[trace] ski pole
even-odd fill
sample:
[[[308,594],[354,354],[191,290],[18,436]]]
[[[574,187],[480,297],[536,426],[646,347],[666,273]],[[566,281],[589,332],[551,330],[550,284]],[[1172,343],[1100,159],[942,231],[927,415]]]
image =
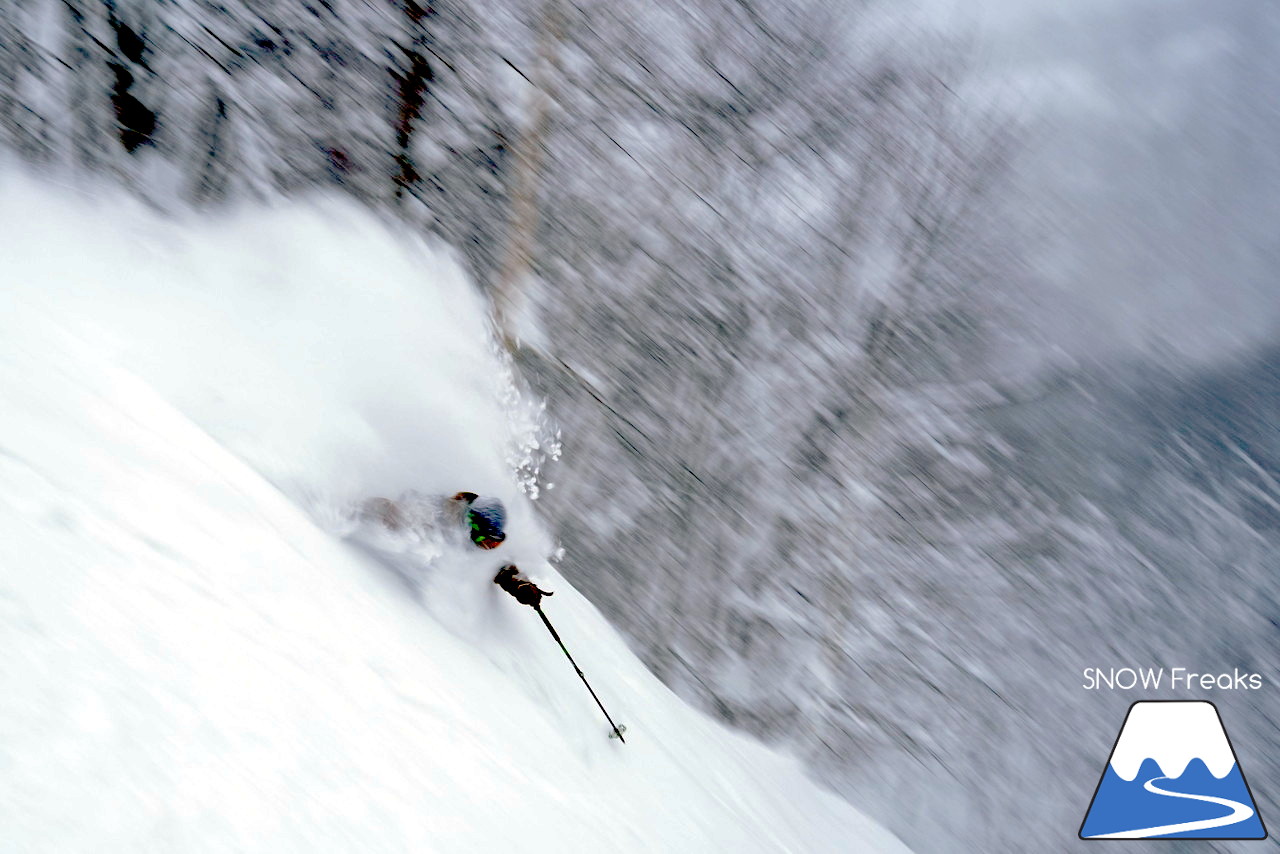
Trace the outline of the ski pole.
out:
[[[570,662],[613,729],[614,734],[625,744],[621,729],[614,722],[587,680],[583,672],[578,666],[572,657],[555,629],[541,608],[539,604],[533,606],[555,640]]]

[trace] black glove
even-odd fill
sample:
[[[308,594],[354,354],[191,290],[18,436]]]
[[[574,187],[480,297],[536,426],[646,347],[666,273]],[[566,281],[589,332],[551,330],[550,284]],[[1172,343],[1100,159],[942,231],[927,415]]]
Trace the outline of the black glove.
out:
[[[505,565],[497,574],[494,579],[494,583],[499,585],[506,592],[512,596],[520,603],[535,608],[539,606],[542,597],[553,595],[553,591],[544,591],[539,588],[518,570],[515,565]]]

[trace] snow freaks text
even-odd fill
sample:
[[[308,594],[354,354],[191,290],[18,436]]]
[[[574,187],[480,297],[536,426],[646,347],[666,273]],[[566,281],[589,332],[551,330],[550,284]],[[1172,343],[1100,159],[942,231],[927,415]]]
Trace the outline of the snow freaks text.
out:
[[[1156,690],[1161,688],[1197,690],[1260,690],[1263,684],[1262,675],[1255,673],[1245,673],[1236,668],[1232,672],[1212,673],[1196,672],[1184,667],[1163,668],[1140,667],[1106,668],[1089,667],[1083,670],[1084,681],[1082,687],[1086,690],[1129,690],[1140,687],[1144,690]]]

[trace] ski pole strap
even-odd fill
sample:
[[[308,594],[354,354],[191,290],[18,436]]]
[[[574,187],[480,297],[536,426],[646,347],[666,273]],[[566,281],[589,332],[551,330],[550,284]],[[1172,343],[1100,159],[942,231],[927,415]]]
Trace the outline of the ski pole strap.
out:
[[[583,672],[578,666],[552,624],[539,605],[533,605],[534,609],[538,614],[561,649],[564,653],[611,726],[614,733],[622,743],[626,743],[622,731],[612,719],[603,704],[590,685]]]

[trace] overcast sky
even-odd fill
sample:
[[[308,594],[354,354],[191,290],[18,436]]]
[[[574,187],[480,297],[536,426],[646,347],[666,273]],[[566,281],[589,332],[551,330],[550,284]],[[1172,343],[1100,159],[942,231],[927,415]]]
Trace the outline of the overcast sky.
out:
[[[1270,338],[1280,325],[1277,238],[1280,186],[1280,5],[1251,0],[921,0],[932,17],[977,34],[984,79],[1016,86],[1020,114],[1035,121],[1019,184],[1033,208],[1042,206],[1045,242],[1034,250],[1038,268],[1063,310],[1049,331],[1060,344],[1078,352],[1098,353],[1114,348],[1171,351],[1199,360],[1217,360]]]

